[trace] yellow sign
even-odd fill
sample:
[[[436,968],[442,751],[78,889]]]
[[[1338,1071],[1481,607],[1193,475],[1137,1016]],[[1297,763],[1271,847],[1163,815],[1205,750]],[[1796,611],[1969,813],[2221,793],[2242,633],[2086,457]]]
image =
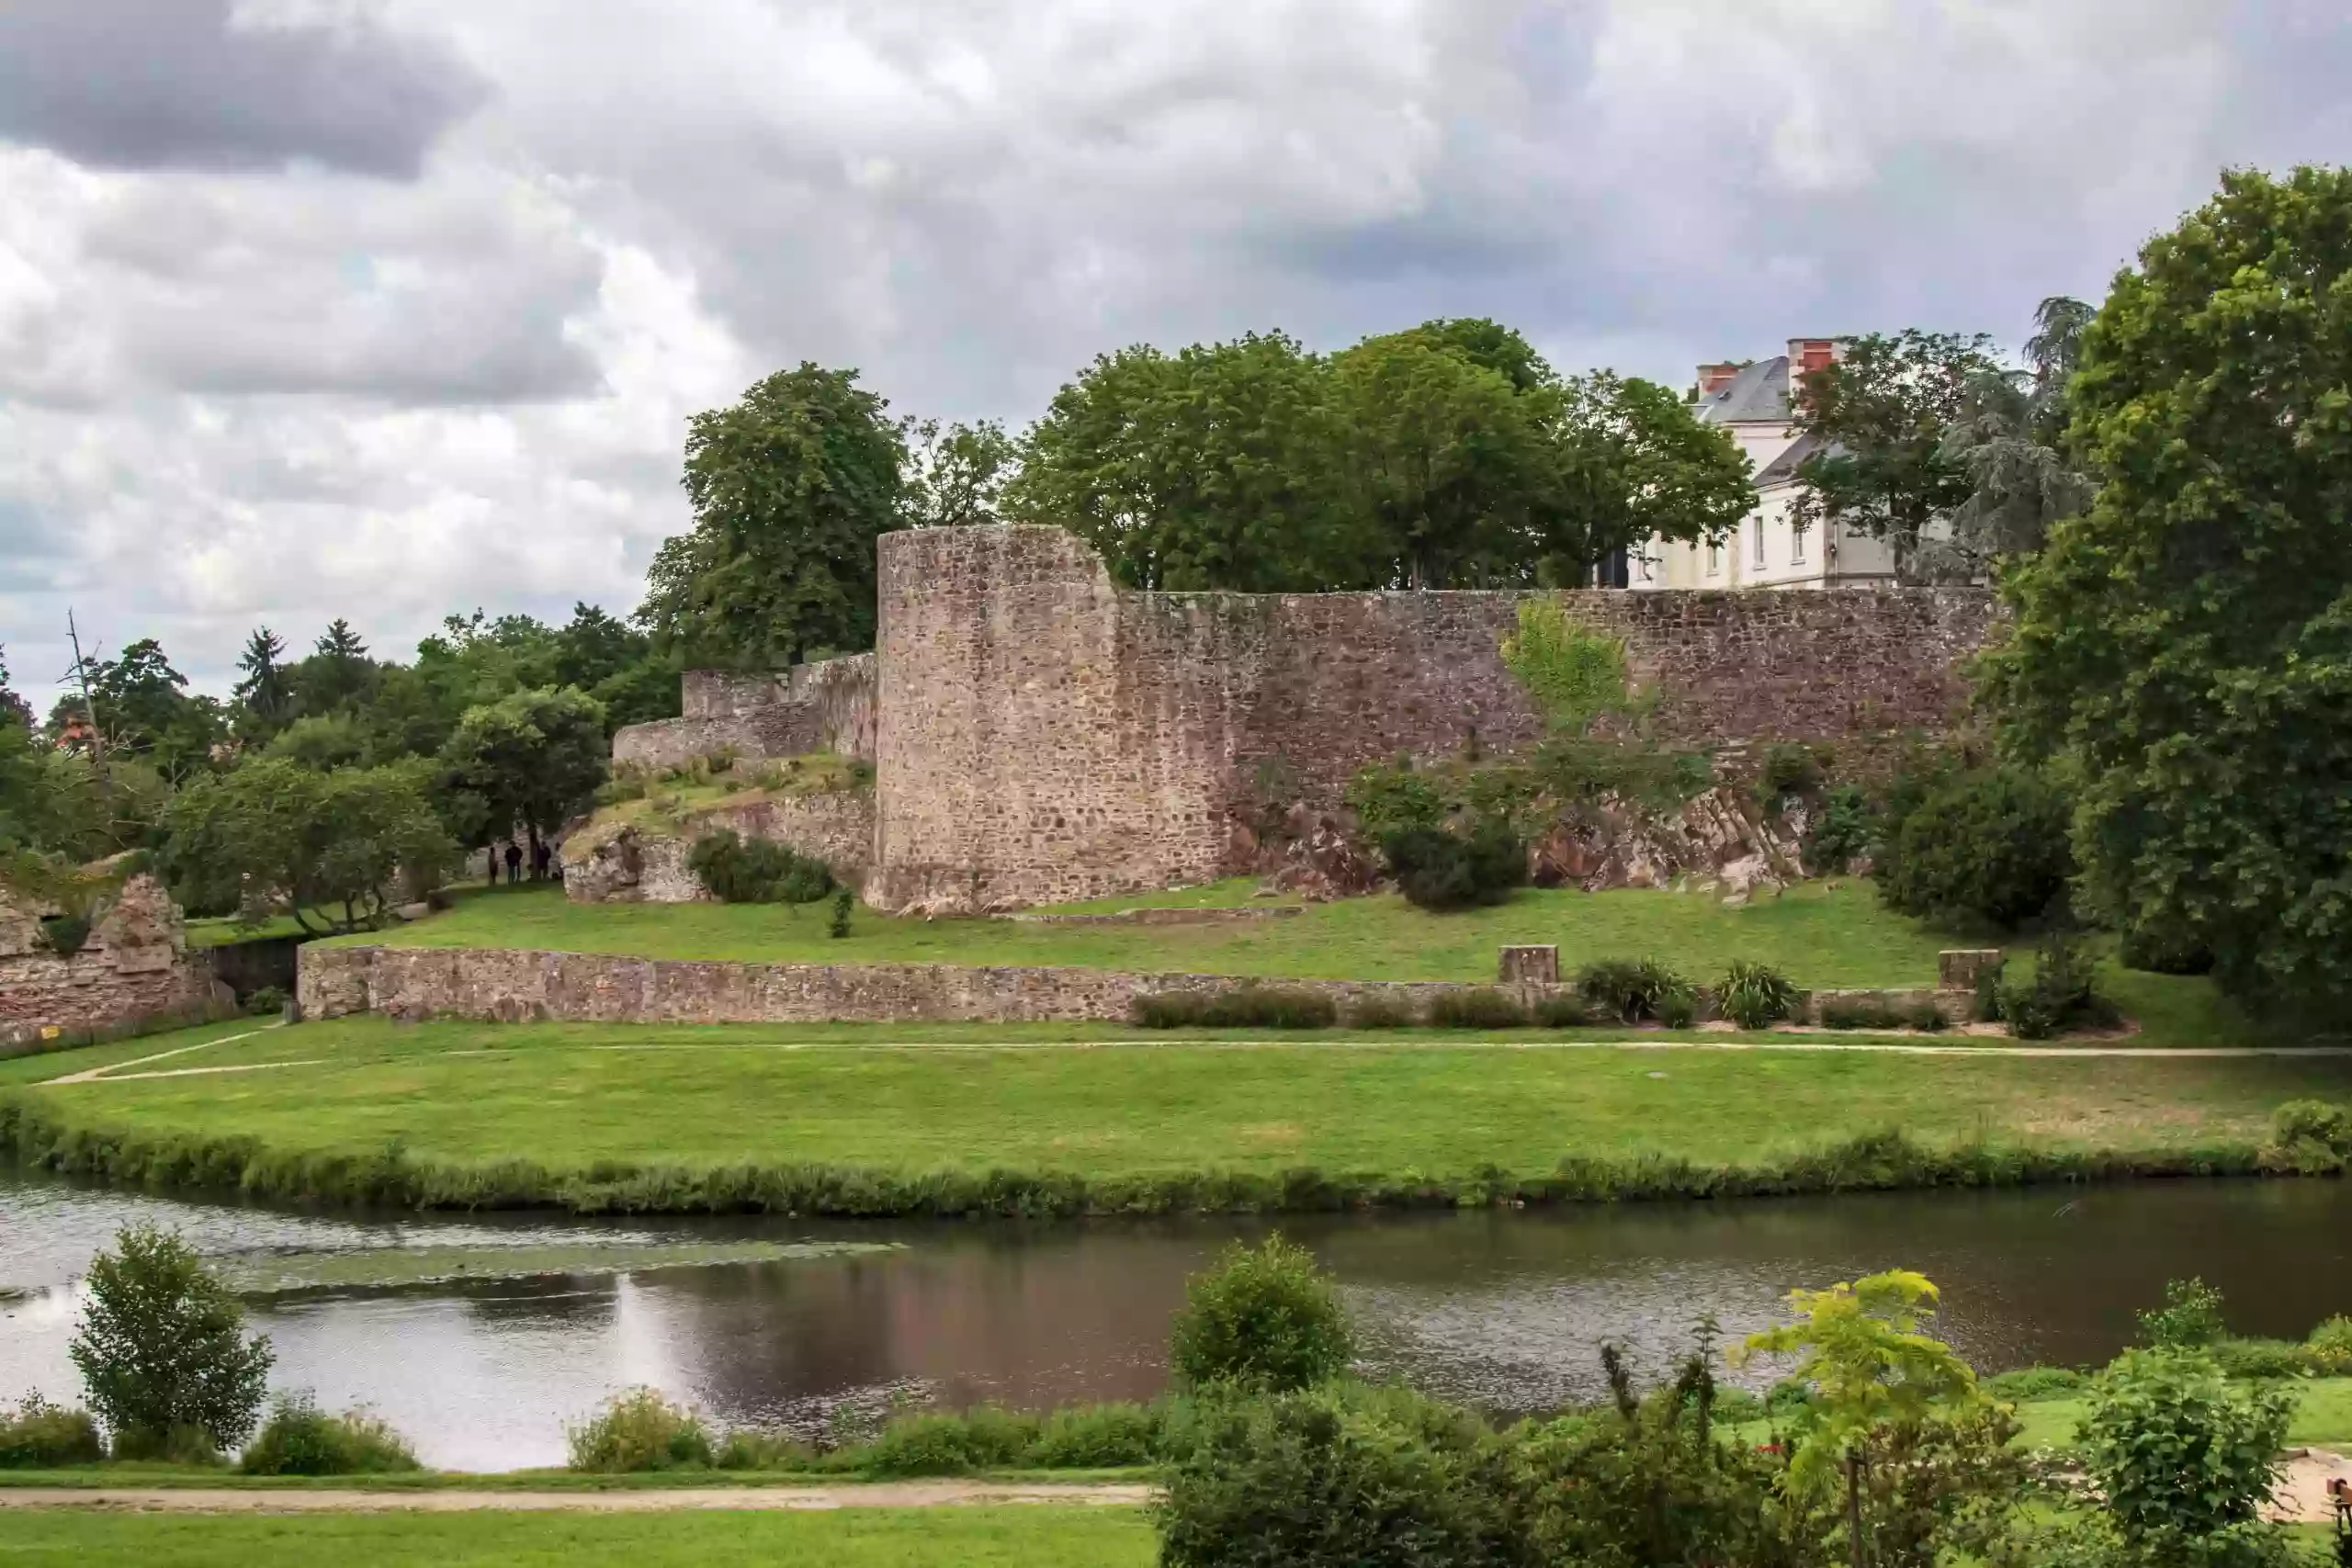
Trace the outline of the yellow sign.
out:
[[[40,1032],[40,1037],[44,1040],[53,1040],[59,1038],[62,1032],[60,1026],[43,1026]]]

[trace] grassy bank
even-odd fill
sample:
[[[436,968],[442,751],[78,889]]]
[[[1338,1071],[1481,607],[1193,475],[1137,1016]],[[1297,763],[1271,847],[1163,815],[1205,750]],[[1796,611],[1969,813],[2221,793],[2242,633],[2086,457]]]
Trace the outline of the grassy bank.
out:
[[[825,1032],[774,1026],[400,1025],[359,1017],[276,1030],[168,1062],[252,1071],[0,1087],[0,1144],[48,1167],[168,1187],[234,1187],[280,1196],[435,1204],[522,1203],[603,1209],[760,1209],[836,1213],[1149,1211],[1724,1194],[2253,1170],[2280,1101],[2352,1099],[2352,1058],[1941,1055],[1404,1043],[891,1045],[836,1043]]]
[[[1567,970],[1602,957],[1658,956],[1701,983],[1713,980],[1736,957],[1773,964],[1808,989],[1931,987],[1939,950],[1986,941],[1886,912],[1865,883],[1800,885],[1780,898],[1728,908],[1711,897],[1648,891],[1522,890],[1501,907],[1440,915],[1420,911],[1392,893],[1308,907],[1295,916],[1261,922],[1195,926],[1056,926],[983,919],[903,919],[861,911],[847,940],[830,939],[822,910],[775,906],[577,904],[548,886],[472,893],[447,913],[388,931],[334,941],[401,946],[517,948],[698,960],[820,964],[899,963],[1062,966],[1299,978],[1477,981],[1494,978],[1498,948],[1511,943],[1555,943]],[[2165,1044],[2247,1043],[2261,1033],[2204,979],[2138,974],[2107,964],[2102,982],[2142,1027],[2142,1043]],[[1250,905],[1252,881],[1069,907],[1083,913],[1147,907]]]
[[[243,1568],[261,1562],[286,1568],[341,1568],[356,1563],[447,1568],[477,1563],[600,1563],[657,1565],[760,1561],[843,1568],[899,1568],[951,1562],[965,1568],[1143,1568],[1156,1557],[1156,1539],[1140,1509],[1024,1506],[819,1512],[529,1513],[504,1511],[357,1514],[154,1514],[74,1509],[10,1510],[0,1517],[8,1562],[42,1567],[130,1562]]]

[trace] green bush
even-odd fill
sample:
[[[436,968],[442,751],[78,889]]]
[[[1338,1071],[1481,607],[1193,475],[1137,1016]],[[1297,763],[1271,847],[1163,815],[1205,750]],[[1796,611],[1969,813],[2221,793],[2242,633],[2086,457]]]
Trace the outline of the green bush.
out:
[[[192,1424],[182,1424],[164,1428],[129,1428],[113,1433],[109,1457],[119,1461],[156,1462],[190,1466],[214,1466],[225,1462],[221,1448],[206,1427]]]
[[[1818,1010],[1819,1028],[1835,1031],[1889,1031],[1907,1029],[1923,1032],[1939,1032],[1948,1027],[1948,1021],[1931,1000],[1895,1005],[1872,997],[1825,998]]]
[[[1170,1341],[1170,1370],[1179,1386],[1195,1390],[1227,1389],[1274,1393],[1308,1387],[1341,1376],[1354,1353],[1353,1331],[1332,1284],[1306,1249],[1288,1243],[1277,1234],[1255,1249],[1233,1243],[1212,1269],[1188,1280],[1186,1303],[1177,1315]]]
[[[1869,852],[1873,830],[1871,813],[1862,790],[1848,784],[1830,789],[1809,825],[1802,850],[1804,863],[1816,874],[1833,874],[1844,872],[1851,863]]]
[[[785,844],[759,839],[746,840],[732,829],[722,829],[698,837],[689,852],[687,864],[715,898],[722,902],[804,904],[820,901],[835,890],[835,878],[823,861],[803,855]]]
[[[811,1445],[796,1438],[746,1429],[729,1430],[712,1448],[711,1468],[731,1471],[796,1471],[814,1468],[818,1456]]]
[[[2076,1439],[2085,1467],[2103,1499],[2104,1512],[2134,1561],[2159,1563],[2209,1562],[2232,1533],[2255,1526],[2272,1490],[2275,1457],[2283,1443],[2295,1401],[2283,1388],[2229,1383],[2210,1357],[2199,1351],[2165,1348],[2128,1350],[2096,1379]]]
[[[216,1452],[252,1432],[263,1402],[273,1355],[266,1337],[245,1341],[238,1301],[175,1233],[132,1225],[118,1233],[116,1249],[95,1258],[87,1277],[88,1300],[68,1353],[83,1378],[91,1407],[122,1449],[192,1448],[196,1433]]]
[[[834,896],[828,928],[828,936],[837,940],[850,937],[852,931],[852,919],[855,900],[852,892],[845,887],[838,890]]]
[[[1429,1006],[1429,1023],[1441,1028],[1495,1030],[1525,1027],[1529,1021],[1527,1010],[1512,995],[1495,989],[1480,988],[1440,993],[1431,998]]]
[[[1122,1468],[1148,1465],[1158,1460],[1166,1417],[1161,1406],[1118,1403],[1106,1404],[1057,1411],[1044,1421],[1027,1455],[1027,1463],[1035,1468],[1062,1470]]]
[[[1797,742],[1778,742],[1768,745],[1759,772],[1759,794],[1768,803],[1814,794],[1823,786],[1826,777],[1825,765],[1813,748]]]
[[[244,1011],[254,1016],[274,1016],[283,1012],[288,999],[284,989],[274,986],[264,986],[255,989],[244,1001]]]
[[[872,1474],[892,1476],[956,1475],[980,1470],[1016,1467],[1024,1461],[1038,1438],[1041,1426],[1035,1417],[982,1406],[963,1414],[926,1413],[903,1416],[890,1422],[875,1440],[858,1450],[859,1469]]]
[[[96,1423],[87,1411],[58,1407],[36,1393],[29,1393],[14,1408],[0,1407],[0,1468],[54,1468],[99,1462],[107,1454]]]
[[[1303,989],[1249,985],[1216,992],[1174,991],[1136,997],[1130,1007],[1131,1019],[1140,1027],[1156,1030],[1188,1028],[1258,1028],[1285,1030],[1316,1030],[1333,1026],[1339,1019],[1338,1006],[1329,995]]]
[[[1346,1014],[1346,1021],[1351,1028],[1361,1030],[1390,1030],[1412,1027],[1418,1021],[1413,1007],[1406,1000],[1374,996],[1358,998],[1351,1004]]]
[[[2142,925],[2125,930],[2120,944],[2120,957],[2125,967],[2140,971],[2179,976],[2198,976],[2211,973],[2215,964],[2212,953],[2201,941],[2188,933]]]
[[[1437,827],[1408,827],[1392,830],[1379,839],[1380,848],[1406,898],[1419,908],[1440,911],[1505,903],[1511,891],[1526,884],[1528,873],[1525,841],[1500,818],[1487,818],[1461,833]]]
[[[1984,1380],[1982,1387],[1993,1397],[2016,1404],[2064,1397],[2079,1392],[2087,1381],[2082,1372],[2059,1367],[2035,1366],[2001,1373]]]
[[[279,1396],[270,1415],[241,1456],[239,1468],[244,1474],[319,1476],[415,1471],[419,1463],[407,1443],[382,1420],[357,1410],[335,1416],[322,1412],[308,1393]]]
[[[1782,973],[1770,965],[1735,959],[1718,985],[1716,1000],[1719,1011],[1744,1030],[1761,1030],[1792,1016],[1802,998],[1799,990]]]
[[[1698,999],[1694,991],[1685,987],[1667,993],[1658,998],[1655,1010],[1657,1021],[1668,1030],[1688,1030],[1697,1022]]]
[[[2169,1280],[2165,1285],[2164,1305],[2139,1313],[2140,1338],[2145,1346],[2160,1348],[2198,1348],[2211,1346],[2226,1335],[2223,1294],[2199,1278]]]
[[[1157,1509],[1163,1568],[1491,1568],[1529,1562],[1510,1502],[1510,1448],[1466,1416],[1401,1391],[1371,1391],[1341,1385],[1213,1405],[1204,1410],[1201,1439],[1169,1470],[1165,1498]]]
[[[1540,998],[1532,1009],[1532,1020],[1537,1026],[1547,1029],[1566,1029],[1585,1026],[1592,1021],[1591,1010],[1579,996],[1554,994]]]
[[[2338,1314],[2327,1319],[2313,1329],[2305,1342],[2304,1350],[2307,1362],[2314,1371],[2326,1376],[2352,1376],[2352,1316]]]
[[[2228,1378],[2246,1380],[2294,1378],[2307,1375],[2312,1368],[2304,1345],[2296,1342],[2271,1338],[2249,1337],[2222,1337],[2209,1348],[2215,1362]]]
[[[41,932],[48,946],[59,956],[69,959],[76,955],[85,944],[93,926],[93,920],[85,916],[69,914],[45,917],[41,920]]]
[[[639,1386],[614,1396],[596,1416],[579,1427],[566,1427],[571,1470],[594,1473],[630,1473],[712,1465],[715,1455],[710,1435],[698,1414],[687,1407],[670,1403],[655,1388]]]
[[[2069,812],[2065,800],[2036,775],[2007,768],[1957,774],[1921,794],[1906,815],[1888,825],[1873,873],[1883,902],[1899,912],[1931,918],[1974,918],[2009,929],[2042,915],[2064,890],[2074,867],[2069,842]]]
[[[2273,1114],[2274,1138],[2280,1146],[2290,1147],[2301,1143],[2312,1143],[2337,1154],[2352,1153],[2352,1110],[2313,1100],[2299,1100],[2281,1104]]]
[[[1677,998],[1693,999],[1690,983],[1657,960],[1645,958],[1638,960],[1603,960],[1586,966],[1576,978],[1578,994],[1594,1009],[1628,1025],[1649,1019],[1665,1021]]]
[[[2120,1021],[2120,1013],[2096,987],[2090,955],[2081,942],[2063,931],[2053,931],[2039,945],[2034,974],[2028,982],[1999,981],[1996,993],[1999,1016],[2017,1038],[2046,1039],[2075,1029],[2112,1027]]]

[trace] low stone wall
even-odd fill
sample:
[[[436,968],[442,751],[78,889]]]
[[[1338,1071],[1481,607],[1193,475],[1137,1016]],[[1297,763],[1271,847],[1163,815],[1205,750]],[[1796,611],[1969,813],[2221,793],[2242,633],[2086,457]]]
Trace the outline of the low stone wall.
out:
[[[874,819],[873,795],[860,789],[798,795],[781,795],[716,806],[686,816],[674,833],[628,827],[601,840],[567,841],[562,863],[566,895],[575,901],[676,903],[707,900],[709,895],[686,863],[694,840],[707,833],[730,829],[745,838],[775,841],[826,863],[839,879],[853,887],[862,886],[871,864]]]
[[[19,1033],[48,1028],[91,1028],[114,1024],[210,1002],[215,992],[209,964],[187,950],[183,920],[160,883],[151,875],[132,876],[94,923],[83,946],[70,958],[50,950],[37,912],[0,902],[0,1032]]]

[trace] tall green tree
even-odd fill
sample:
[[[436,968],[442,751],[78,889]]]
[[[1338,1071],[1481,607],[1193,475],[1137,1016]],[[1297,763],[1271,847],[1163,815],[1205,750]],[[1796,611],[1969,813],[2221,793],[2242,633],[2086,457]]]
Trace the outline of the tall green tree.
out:
[[[315,715],[330,713],[364,700],[373,684],[377,671],[365,644],[346,620],[338,616],[316,641],[313,653],[293,668],[288,676],[303,712]]]
[[[97,1255],[86,1278],[88,1300],[67,1353],[83,1377],[91,1405],[110,1430],[119,1457],[160,1456],[192,1430],[214,1449],[234,1445],[254,1428],[264,1397],[273,1354],[268,1338],[245,1339],[239,1301],[176,1233],[141,1225],[120,1230],[114,1251]]]
[[[497,840],[522,828],[536,844],[588,807],[608,771],[608,743],[602,706],[579,690],[568,688],[523,691],[468,711],[445,746],[441,760],[451,819],[468,844]]]
[[[684,480],[695,517],[693,531],[666,540],[654,559],[639,619],[660,642],[695,658],[757,667],[788,664],[818,651],[870,648],[875,631],[876,539],[898,524],[907,457],[904,434],[880,397],[856,386],[856,373],[805,364],[756,383],[734,404],[690,419]]]
[[[32,707],[12,686],[5,657],[5,647],[0,645],[0,724],[14,722],[29,730],[36,722]]]
[[[2222,985],[2250,1001],[2339,1019],[2352,1017],[2352,171],[2301,167],[2284,178],[2233,171],[2212,200],[2143,248],[2086,331],[2070,393],[2072,440],[2103,478],[2090,510],[2056,525],[2043,551],[2005,578],[2012,629],[1987,661],[1987,690],[2013,750],[2057,766],[2072,793],[2079,908],[2168,946],[2210,950]]]
[[[1946,444],[1946,433],[1967,413],[1987,378],[2003,374],[1986,334],[1962,335],[1906,330],[1892,336],[1875,334],[1851,340],[1842,359],[1804,377],[1796,414],[1797,427],[1823,443],[1798,468],[1803,487],[1791,512],[1802,525],[1841,524],[1893,544],[1900,570],[1907,573],[1924,529],[1965,504],[1976,488],[1966,461]]]
[[[1020,471],[1004,494],[1003,510],[1012,520],[1065,526],[1092,542],[1115,577],[1131,587],[1172,591],[1226,588],[1261,592],[1377,586],[1388,570],[1367,515],[1350,492],[1344,419],[1326,362],[1283,333],[1252,334],[1228,343],[1194,344],[1171,356],[1143,344],[1101,357],[1059,391],[1023,441]]]
[[[264,740],[293,718],[294,696],[284,662],[286,644],[266,626],[257,626],[250,635],[237,663],[240,676],[232,694],[247,716],[244,727]]]
[[[999,505],[1003,490],[1019,467],[1019,446],[998,421],[982,421],[973,424],[908,420],[904,426],[909,442],[910,464],[902,502],[903,519],[907,526],[928,527],[980,525],[1001,522]]]
[[[173,667],[157,640],[146,637],[129,644],[114,660],[87,661],[89,702],[95,705],[108,750],[141,757],[169,779],[179,780],[207,764],[211,748],[227,736],[227,716],[216,699],[187,694],[187,679]],[[62,702],[61,712],[85,714],[78,690]]]
[[[419,762],[321,773],[291,758],[270,756],[247,761],[226,773],[202,778],[174,798],[164,815],[164,863],[176,894],[189,908],[234,908],[248,924],[287,912],[314,934],[358,930],[373,923],[406,892],[431,888],[454,857],[454,847],[427,798],[428,768]]]
[[[1653,538],[1689,543],[1726,536],[1755,506],[1750,463],[1724,429],[1699,422],[1689,404],[1669,389],[1640,378],[1622,378],[1605,369],[1563,382],[1556,443],[1560,479],[1557,497],[1544,514],[1538,577],[1552,586],[1581,586],[1591,570],[1617,551],[1638,549]]]

